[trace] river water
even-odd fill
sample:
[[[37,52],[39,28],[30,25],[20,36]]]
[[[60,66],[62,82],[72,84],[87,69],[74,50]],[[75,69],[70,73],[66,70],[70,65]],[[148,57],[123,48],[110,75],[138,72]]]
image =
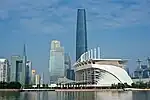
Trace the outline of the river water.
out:
[[[150,92],[146,91],[140,92],[133,92],[129,91],[123,92],[110,92],[112,91],[108,92],[60,92],[48,91],[50,92],[44,91],[46,92],[0,92],[0,100],[150,100]]]

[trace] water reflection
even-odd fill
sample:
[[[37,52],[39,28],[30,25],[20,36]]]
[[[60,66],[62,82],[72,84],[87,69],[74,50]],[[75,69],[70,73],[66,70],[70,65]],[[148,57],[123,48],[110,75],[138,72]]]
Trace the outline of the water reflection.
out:
[[[132,96],[133,98],[133,100],[150,100],[150,91],[141,91],[139,92],[138,90],[137,92],[133,92]]]
[[[56,92],[57,94],[57,99],[55,100],[95,100],[95,95],[94,94],[96,93],[92,92]]]
[[[20,100],[20,92],[0,92],[0,100]]]
[[[57,92],[57,100],[132,100],[132,92]]]
[[[44,91],[46,92],[0,92],[0,100],[150,100],[150,92],[146,91],[140,92],[111,92],[112,91],[108,92],[57,92],[49,91],[51,92]]]

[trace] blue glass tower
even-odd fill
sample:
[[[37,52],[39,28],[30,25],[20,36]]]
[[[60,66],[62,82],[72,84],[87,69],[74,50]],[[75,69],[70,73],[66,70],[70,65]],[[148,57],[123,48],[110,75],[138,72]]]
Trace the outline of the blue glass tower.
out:
[[[26,83],[26,59],[27,61],[26,52],[26,47],[24,43],[23,55],[22,62],[23,60],[22,71],[22,77],[21,82],[24,86]]]
[[[87,51],[87,36],[86,21],[86,14],[85,9],[78,9],[77,14],[77,21],[76,36],[76,62],[78,60],[83,53]]]

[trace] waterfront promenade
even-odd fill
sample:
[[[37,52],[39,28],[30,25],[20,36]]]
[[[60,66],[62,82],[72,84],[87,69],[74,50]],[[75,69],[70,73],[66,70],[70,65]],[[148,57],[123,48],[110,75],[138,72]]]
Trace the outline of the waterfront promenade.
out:
[[[123,89],[23,89],[20,91],[51,91],[62,92],[60,91],[66,92],[64,91],[69,92],[69,91],[72,92],[85,92],[83,91],[88,92],[102,92],[115,91],[119,91],[117,92],[122,91],[150,91],[150,89],[145,89],[131,88],[125,88]]]
[[[21,91],[55,91],[55,89],[40,89],[36,88],[38,89],[21,89]]]

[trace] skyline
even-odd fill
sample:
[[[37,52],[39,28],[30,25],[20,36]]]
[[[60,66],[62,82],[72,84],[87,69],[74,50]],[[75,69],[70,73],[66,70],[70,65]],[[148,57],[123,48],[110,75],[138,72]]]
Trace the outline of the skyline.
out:
[[[102,57],[119,58],[126,58],[130,60],[128,66],[132,72],[136,67],[136,61],[138,58],[142,60],[146,59],[150,54],[150,48],[147,43],[149,43],[150,37],[150,20],[149,22],[150,14],[150,3],[146,0],[123,0],[117,1],[119,0],[112,1],[108,0],[96,1],[88,0],[87,2],[78,0],[73,2],[65,0],[65,1],[58,0],[48,1],[49,0],[41,1],[34,1],[35,0],[26,1],[16,0],[12,2],[11,1],[7,2],[7,1],[0,3],[0,33],[1,35],[0,40],[0,44],[2,47],[0,50],[0,57],[4,57],[10,59],[11,55],[22,55],[22,49],[24,42],[26,45],[28,58],[33,62],[33,69],[36,69],[38,72],[42,70],[48,73],[47,68],[48,70],[49,46],[50,42],[55,39],[61,41],[62,46],[64,46],[66,52],[70,54],[74,63],[75,59],[75,38],[76,14],[77,8],[85,8],[87,13],[87,26],[88,48],[101,47],[102,53]]]

